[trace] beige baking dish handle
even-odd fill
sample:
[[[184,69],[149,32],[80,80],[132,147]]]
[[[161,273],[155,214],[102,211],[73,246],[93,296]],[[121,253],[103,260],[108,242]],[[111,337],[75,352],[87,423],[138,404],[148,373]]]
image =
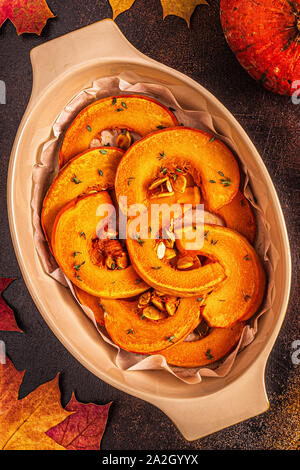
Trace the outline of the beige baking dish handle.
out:
[[[164,412],[174,423],[185,438],[190,441],[198,439],[258,415],[266,411],[269,407],[269,403],[266,392],[264,379],[265,359],[259,362],[255,362],[253,367],[248,368],[244,374],[239,376],[234,382],[224,387],[221,391],[201,397],[193,399],[188,399],[184,402],[179,403],[168,399],[164,403],[160,400],[152,402]]]
[[[151,62],[153,61],[141,53],[130,44],[113,20],[109,19],[105,19],[47,42],[31,50],[31,59],[33,71],[33,88],[30,103],[30,107],[34,104],[40,95],[55,81],[64,74],[75,73],[77,69],[81,69],[86,65],[101,65],[101,61],[107,61],[108,58],[115,61],[138,58],[141,63]]]
[[[119,58],[123,63],[127,59],[131,60],[138,59],[139,64],[149,65],[154,64],[162,70],[170,71],[169,68],[152,60],[141,53],[130,44],[113,21],[107,19],[68,34],[39,46],[31,51],[31,56],[33,71],[33,87],[31,99],[26,113],[28,114],[41,95],[55,82],[66,74],[72,74],[89,64],[101,67],[101,61],[107,62],[108,57],[117,63]],[[145,393],[136,393],[139,397],[152,403],[163,411],[174,423],[186,439],[194,440],[263,412],[269,407],[264,382],[264,371],[265,363],[255,361],[255,367],[250,368],[233,383],[229,384],[219,392],[194,399],[170,398],[165,399]]]

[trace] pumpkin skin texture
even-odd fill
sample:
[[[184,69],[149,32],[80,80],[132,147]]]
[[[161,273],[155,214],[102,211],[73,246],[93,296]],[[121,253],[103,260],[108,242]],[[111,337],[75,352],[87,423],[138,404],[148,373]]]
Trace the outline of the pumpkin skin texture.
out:
[[[133,238],[128,237],[126,241],[128,253],[132,264],[135,270],[144,281],[153,287],[165,293],[182,297],[192,297],[200,294],[202,295],[210,291],[225,279],[225,273],[220,263],[213,263],[188,271],[181,271],[174,268],[163,260],[158,258],[156,251],[157,240],[150,238],[141,241],[142,243]]]
[[[109,195],[105,190],[97,193],[93,193],[76,199],[67,204],[57,215],[53,228],[51,242],[55,258],[57,262],[65,274],[77,287],[94,296],[99,297],[124,298],[137,295],[148,289],[147,285],[139,279],[132,266],[120,270],[116,269],[112,270],[107,269],[94,263],[91,254],[92,242],[96,237],[96,228],[104,216],[97,215],[97,209],[102,204],[113,204]],[[73,267],[77,265],[77,270]]]
[[[199,323],[200,308],[199,303],[194,297],[189,299],[180,299],[177,310],[174,315],[158,321],[141,318],[141,313],[138,312],[138,301],[102,299],[102,304],[105,310],[105,326],[108,333],[114,342],[123,349],[132,352],[143,354],[151,354],[176,344],[184,339]]]
[[[63,166],[67,161],[90,147],[91,141],[99,135],[103,130],[116,128],[123,129],[127,129],[143,137],[161,126],[166,127],[178,125],[178,121],[172,112],[165,106],[151,98],[139,95],[120,95],[106,98],[97,101],[84,108],[77,116],[66,132],[61,148],[59,156],[59,167]]]
[[[96,321],[99,325],[104,326],[104,311],[102,307],[100,302],[101,302],[100,298],[91,295],[74,285],[73,286],[74,290],[77,298],[81,304],[89,308],[93,313]]]
[[[254,79],[260,81],[267,89],[277,93],[291,95],[295,90],[292,83],[300,78],[300,0],[265,0],[261,3],[250,0],[237,1],[233,0],[221,0],[220,9],[220,17],[226,40],[240,63]]]
[[[59,172],[53,181],[49,189],[43,202],[41,217],[42,226],[48,243],[50,243],[52,234],[52,230],[56,215],[68,202],[84,193],[87,193],[92,190],[100,191],[101,190],[112,189],[114,185],[116,170],[119,163],[124,152],[118,148],[110,147],[101,147],[86,151],[70,160]]]
[[[203,195],[208,204],[210,211],[215,212],[233,199],[238,191],[240,178],[238,165],[234,156],[227,146],[217,139],[212,139],[211,135],[201,130],[185,127],[174,127],[155,132],[133,144],[124,155],[118,167],[115,184],[117,198],[122,211],[126,212],[120,196],[127,196],[127,206],[137,203],[146,204],[149,208],[151,201],[148,196],[148,189],[159,173],[162,166],[168,168],[180,168],[187,167],[197,186],[200,186]],[[230,179],[230,184],[222,184],[222,177],[219,172]]]
[[[214,328],[203,338],[196,341],[183,341],[173,346],[166,350],[161,351],[159,354],[163,355],[169,364],[172,365],[182,367],[196,367],[205,366],[219,360],[231,351],[240,339],[243,330],[244,324],[243,322],[237,322],[237,323],[227,328]]]
[[[244,236],[253,244],[255,239],[256,233],[256,223],[254,215],[249,202],[245,196],[239,191],[235,197],[228,205],[224,206],[218,211],[218,215],[221,216],[225,223],[228,228],[231,228],[240,233]]]
[[[227,279],[214,289],[206,298],[202,314],[209,326],[213,327],[226,328],[238,321],[246,321],[254,315],[262,302],[265,288],[265,273],[257,253],[247,239],[237,232],[231,229],[214,225],[204,225],[204,234],[205,234],[203,246],[193,250],[193,252],[207,257],[219,262],[222,265]],[[193,253],[186,250],[186,239],[183,235],[182,239],[176,240],[177,249],[181,252]]]

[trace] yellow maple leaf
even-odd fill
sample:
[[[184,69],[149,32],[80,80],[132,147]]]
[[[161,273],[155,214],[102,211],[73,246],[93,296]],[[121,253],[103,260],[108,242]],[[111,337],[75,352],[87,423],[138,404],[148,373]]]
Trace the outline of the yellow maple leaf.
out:
[[[109,0],[109,2],[113,11],[113,19],[115,19],[118,15],[131,8],[135,0]]]
[[[72,413],[63,409],[60,402],[60,392],[58,384],[58,376],[51,381],[40,386],[24,398],[19,400],[18,397],[18,392],[24,373],[16,370],[8,357],[6,364],[0,366],[0,395],[1,399],[0,406],[0,449],[7,450],[66,450],[45,434],[50,428],[68,417]]]
[[[190,19],[197,5],[203,4],[208,5],[208,3],[204,0],[161,0],[161,2],[163,9],[163,19],[169,15],[173,15],[178,16],[186,20],[188,26],[190,26]]]
[[[169,15],[174,15],[183,18],[187,23],[190,27],[190,19],[197,5],[202,5],[200,4],[209,5],[205,0],[160,0],[163,8],[163,18]],[[108,0],[111,6],[113,11],[113,19],[115,19],[118,15],[131,8],[135,0]]]

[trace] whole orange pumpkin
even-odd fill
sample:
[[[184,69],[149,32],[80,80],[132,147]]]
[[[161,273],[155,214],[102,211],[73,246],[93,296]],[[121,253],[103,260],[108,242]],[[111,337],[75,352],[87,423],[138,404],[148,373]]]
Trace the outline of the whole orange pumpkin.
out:
[[[261,82],[267,89],[280,94],[292,95],[300,85],[300,0],[221,0],[220,17],[226,40],[241,64],[253,78]]]

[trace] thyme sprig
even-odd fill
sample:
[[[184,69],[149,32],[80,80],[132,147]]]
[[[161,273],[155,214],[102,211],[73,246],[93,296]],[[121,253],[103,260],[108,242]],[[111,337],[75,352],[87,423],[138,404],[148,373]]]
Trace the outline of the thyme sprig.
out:
[[[227,187],[231,185],[231,180],[230,178],[225,176],[223,173],[224,172],[218,171],[218,174],[224,178],[221,178],[220,180],[221,184],[225,187]]]
[[[134,177],[129,177],[128,179],[127,177],[127,182],[128,186],[132,183],[130,182],[136,178]]]
[[[172,341],[176,338],[175,337],[173,334],[172,336],[166,337],[166,340],[172,343],[174,342]]]
[[[73,268],[76,269],[74,270],[78,272],[80,270],[81,266],[85,264],[85,261],[81,262],[83,263],[78,264],[74,263]]]
[[[139,246],[143,246],[144,242],[140,237],[140,236],[136,234],[133,238],[135,240],[141,245]]]
[[[75,173],[71,179],[71,181],[75,183],[75,184],[79,184],[83,182],[77,178],[76,174]]]
[[[250,298],[251,300],[251,296],[247,294],[243,291],[242,290],[243,297],[245,302],[247,302]]]
[[[213,355],[211,354],[211,350],[209,349],[208,348],[205,354],[206,356],[209,360],[213,359]]]

